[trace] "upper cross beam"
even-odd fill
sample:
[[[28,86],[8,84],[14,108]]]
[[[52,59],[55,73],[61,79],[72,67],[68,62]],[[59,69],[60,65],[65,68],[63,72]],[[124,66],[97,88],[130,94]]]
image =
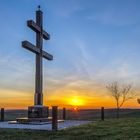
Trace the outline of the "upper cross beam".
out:
[[[46,31],[42,30],[43,29],[32,20],[28,20],[27,23],[28,28],[29,27],[34,31],[38,33],[42,33],[42,35],[45,40],[49,40],[50,38],[50,36]]]

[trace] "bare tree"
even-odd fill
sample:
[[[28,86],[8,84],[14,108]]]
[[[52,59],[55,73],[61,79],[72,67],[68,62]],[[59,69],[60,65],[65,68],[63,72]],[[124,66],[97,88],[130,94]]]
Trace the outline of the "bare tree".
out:
[[[140,103],[140,99],[138,97],[137,101],[139,105]]]
[[[124,104],[125,102],[131,99],[135,96],[136,96],[132,90],[132,84],[125,85],[121,85],[117,82],[112,82],[112,83],[106,86],[106,87],[109,91],[110,92],[112,97],[114,98],[116,102],[117,112],[117,118],[119,118],[119,113],[120,109]]]

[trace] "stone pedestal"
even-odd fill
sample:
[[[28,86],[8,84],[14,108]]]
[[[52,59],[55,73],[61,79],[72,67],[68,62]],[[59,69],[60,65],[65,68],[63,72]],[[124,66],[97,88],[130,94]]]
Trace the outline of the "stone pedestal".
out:
[[[17,119],[17,123],[26,124],[44,124],[48,123],[52,120],[49,116],[49,107],[40,105],[37,105],[33,106],[29,106],[28,109],[28,117],[26,118],[27,117],[23,118],[17,118],[16,121]]]
[[[45,106],[35,105],[37,106],[29,106],[28,109],[28,117],[22,118],[17,118],[16,121],[13,122],[13,121],[9,123],[14,124],[25,124],[38,125],[42,125],[52,123],[52,126],[53,130],[57,130],[58,121],[59,122],[64,122],[64,120],[58,120],[58,111],[57,106],[53,106],[52,111],[52,117],[49,117],[49,107]]]
[[[49,116],[49,108],[46,106],[37,105],[35,106],[29,106],[28,109],[28,118],[48,118]]]

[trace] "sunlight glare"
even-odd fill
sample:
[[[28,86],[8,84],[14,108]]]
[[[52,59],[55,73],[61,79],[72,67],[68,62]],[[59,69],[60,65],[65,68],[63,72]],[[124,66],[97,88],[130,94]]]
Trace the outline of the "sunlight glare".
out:
[[[70,100],[70,104],[74,106],[79,106],[83,105],[83,101],[81,99],[77,98],[73,98],[71,99]]]

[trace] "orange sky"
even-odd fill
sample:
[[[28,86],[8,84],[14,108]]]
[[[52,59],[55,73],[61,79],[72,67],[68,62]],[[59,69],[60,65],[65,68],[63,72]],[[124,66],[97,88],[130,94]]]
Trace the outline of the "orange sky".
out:
[[[114,108],[116,104],[115,103],[114,99],[109,96],[109,94],[102,94],[102,96],[94,93],[95,94],[91,97],[86,95],[80,95],[80,94],[76,96],[71,95],[67,96],[66,95],[61,93],[60,97],[58,92],[58,97],[57,95],[51,96],[49,95],[47,98],[47,94],[44,94],[44,105],[50,106],[57,105],[61,108],[63,107],[70,108],[77,107],[82,109],[87,108],[99,108],[103,106],[106,108]],[[22,108],[26,109],[28,106],[33,105],[33,97],[34,99],[33,93],[23,92],[8,90],[0,90],[1,93],[4,93],[0,95],[0,107],[3,107],[9,109],[18,109]],[[128,108],[139,108],[140,105],[137,102],[137,97],[125,103],[123,107]]]

